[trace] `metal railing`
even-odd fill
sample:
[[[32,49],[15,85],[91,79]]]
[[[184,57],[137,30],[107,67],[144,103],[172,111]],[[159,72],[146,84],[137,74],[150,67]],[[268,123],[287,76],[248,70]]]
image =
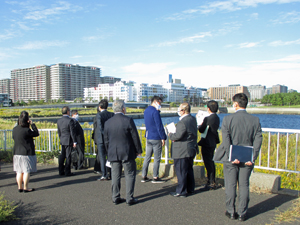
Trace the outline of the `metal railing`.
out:
[[[300,173],[300,156],[300,150],[298,146],[300,130],[284,129],[262,128],[263,132],[263,142],[259,156],[256,162],[255,168],[260,169],[296,173]],[[35,146],[37,152],[47,152],[55,150],[61,150],[57,129],[39,129],[40,135],[35,138]],[[12,130],[0,130],[0,150],[7,150],[12,149],[14,142],[12,136]],[[85,153],[90,155],[95,154],[95,145],[92,136],[92,128],[84,128],[85,144]],[[172,159],[170,155],[170,148],[171,144],[170,140],[167,140],[162,155],[162,159],[165,164],[169,164]],[[138,131],[143,148],[145,147],[146,140],[145,139],[145,127],[138,127]],[[203,162],[200,153],[195,157],[195,162]],[[142,150],[145,155],[145,149]],[[144,159],[144,156],[139,157]]]

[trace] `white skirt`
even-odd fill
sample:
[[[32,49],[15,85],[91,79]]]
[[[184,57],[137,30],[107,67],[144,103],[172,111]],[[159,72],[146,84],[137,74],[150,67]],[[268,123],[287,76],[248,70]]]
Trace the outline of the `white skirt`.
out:
[[[21,155],[14,155],[13,159],[13,163],[14,171],[18,173],[24,173],[37,172],[37,162],[36,155],[27,155],[29,156]]]

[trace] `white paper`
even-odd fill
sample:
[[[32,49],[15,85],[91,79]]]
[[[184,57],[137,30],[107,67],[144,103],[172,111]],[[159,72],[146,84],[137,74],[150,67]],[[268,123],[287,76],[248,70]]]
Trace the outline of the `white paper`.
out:
[[[196,116],[197,122],[197,124],[198,126],[202,124],[204,119],[204,118],[209,116],[209,113],[207,111],[199,110]]]
[[[176,133],[176,127],[174,122],[171,123],[166,126],[166,128],[169,134],[170,133]]]
[[[111,164],[108,160],[106,163],[106,167],[107,167],[111,168]]]

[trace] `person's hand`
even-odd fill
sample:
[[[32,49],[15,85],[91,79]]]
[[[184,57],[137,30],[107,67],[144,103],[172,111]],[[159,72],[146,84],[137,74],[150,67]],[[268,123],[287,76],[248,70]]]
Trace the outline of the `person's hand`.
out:
[[[245,165],[250,166],[252,166],[253,163],[250,161],[249,161],[245,163]]]
[[[241,162],[237,159],[236,159],[231,163],[234,164],[239,164]]]
[[[30,126],[33,122],[30,120],[28,120],[28,124],[29,122]]]
[[[76,144],[75,142],[73,145],[73,146],[75,149],[77,145]]]
[[[162,148],[165,144],[165,140],[161,140],[162,142]]]
[[[141,153],[138,153],[135,155],[140,156],[141,156]]]

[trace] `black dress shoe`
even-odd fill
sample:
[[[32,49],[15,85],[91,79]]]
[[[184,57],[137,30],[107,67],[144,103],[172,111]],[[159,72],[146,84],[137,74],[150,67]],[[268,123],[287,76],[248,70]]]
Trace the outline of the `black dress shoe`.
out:
[[[126,200],[122,198],[119,198],[114,201],[112,202],[116,205],[117,205],[126,201]]]
[[[23,192],[24,193],[26,193],[35,191],[35,189],[33,188],[31,189],[26,189],[28,190],[24,189]]]
[[[134,198],[132,199],[128,202],[127,203],[128,206],[130,206],[138,203],[138,199]]]
[[[245,221],[247,219],[246,216],[247,215],[238,215],[238,220],[241,221]]]
[[[193,191],[189,191],[188,190],[187,195],[192,195],[196,193]]]
[[[234,212],[233,214],[228,212],[227,210],[225,213],[225,214],[229,219],[234,220],[236,219],[236,215]]]
[[[74,176],[76,174],[74,173],[70,173],[68,174],[64,175],[66,176]]]
[[[186,197],[186,194],[181,194],[174,192],[170,192],[170,195],[174,197]]]
[[[65,173],[61,173],[58,175],[63,176],[65,175]]]

